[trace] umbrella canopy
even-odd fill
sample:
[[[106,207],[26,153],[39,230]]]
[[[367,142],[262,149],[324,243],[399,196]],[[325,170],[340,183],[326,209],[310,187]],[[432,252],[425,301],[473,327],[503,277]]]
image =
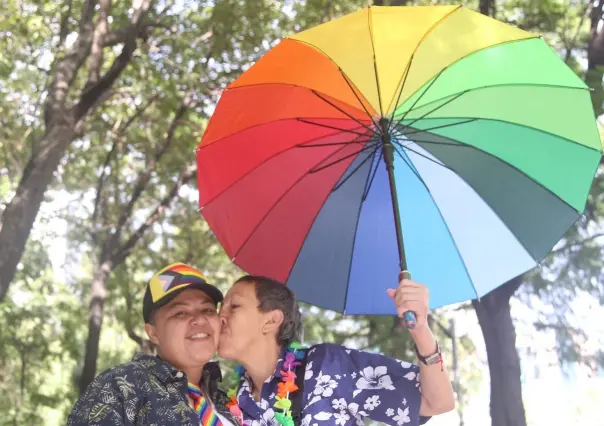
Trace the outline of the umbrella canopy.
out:
[[[396,309],[384,290],[395,285],[401,266],[430,288],[432,307],[477,298],[538,264],[581,214],[603,151],[587,87],[539,37],[459,6],[431,6],[427,7],[370,7],[284,39],[225,90],[197,151],[200,204],[204,216],[229,256],[244,270],[285,281],[303,301],[348,314],[394,314]]]

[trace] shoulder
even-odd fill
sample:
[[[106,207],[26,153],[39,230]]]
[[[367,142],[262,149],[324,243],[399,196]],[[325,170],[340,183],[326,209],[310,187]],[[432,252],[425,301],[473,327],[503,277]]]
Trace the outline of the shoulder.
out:
[[[105,424],[115,418],[119,418],[125,405],[131,400],[137,398],[137,392],[139,388],[136,384],[136,376],[141,374],[141,367],[132,362],[117,365],[106,370],[99,374],[89,385],[86,390],[76,402],[69,417],[68,425],[80,425],[89,424],[91,418],[97,420],[101,424]]]
[[[329,356],[337,356],[347,352],[345,351],[350,351],[350,349],[344,346],[338,344],[330,343],[322,343],[311,346],[307,349],[308,357]]]
[[[370,356],[375,354],[337,344],[331,343],[322,343],[320,344],[314,345],[308,348],[308,359],[322,359],[328,361],[337,361],[343,359],[356,358],[360,356],[362,357],[365,355]]]
[[[322,369],[328,369],[332,366],[337,365],[345,366],[349,363],[350,355],[354,350],[341,345],[330,343],[322,343],[309,347],[307,350],[307,364],[309,368]]]
[[[387,356],[379,353],[360,350],[351,348],[341,345],[329,343],[322,343],[309,347],[307,357],[308,363],[313,362],[315,368],[337,364],[343,368],[354,369],[361,369],[368,367],[388,366],[388,367],[403,371],[417,371],[420,369],[416,365]]]
[[[103,392],[114,391],[118,391],[126,396],[137,388],[141,381],[146,382],[150,372],[144,365],[137,361],[131,361],[127,363],[117,365],[104,371],[96,377],[86,390],[86,395],[95,395],[100,398]]]

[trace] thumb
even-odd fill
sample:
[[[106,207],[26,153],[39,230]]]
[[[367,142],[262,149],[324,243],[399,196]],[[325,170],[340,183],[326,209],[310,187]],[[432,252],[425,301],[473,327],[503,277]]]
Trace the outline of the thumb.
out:
[[[387,292],[388,296],[394,299],[394,298],[396,291],[395,289],[387,289]]]

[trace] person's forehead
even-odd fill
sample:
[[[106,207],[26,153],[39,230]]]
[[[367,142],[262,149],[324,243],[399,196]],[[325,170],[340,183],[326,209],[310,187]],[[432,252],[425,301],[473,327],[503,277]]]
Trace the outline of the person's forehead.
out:
[[[188,305],[203,304],[208,303],[214,305],[216,304],[215,301],[202,290],[196,289],[188,289],[179,293],[176,297],[166,304],[167,307],[178,305]]]
[[[227,297],[237,296],[241,296],[245,295],[248,296],[250,292],[253,292],[254,288],[252,284],[252,283],[247,282],[244,281],[234,284],[228,292],[226,296]]]

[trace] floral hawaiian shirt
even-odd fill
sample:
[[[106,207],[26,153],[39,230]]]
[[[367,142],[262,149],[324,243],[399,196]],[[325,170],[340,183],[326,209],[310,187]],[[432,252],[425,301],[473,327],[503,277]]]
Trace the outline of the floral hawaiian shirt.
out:
[[[428,418],[420,417],[421,392],[418,366],[378,354],[356,350],[333,344],[319,344],[308,349],[307,361],[304,380],[301,426],[362,426],[367,419],[391,425],[417,426],[426,422]],[[246,426],[279,426],[274,417],[275,394],[280,378],[282,360],[279,360],[275,373],[263,385],[260,402],[255,401],[250,392],[250,379],[246,374],[241,378],[238,400]]]
[[[68,426],[137,426],[141,425],[150,426],[200,426],[200,419],[189,404],[187,394],[188,385],[186,375],[168,363],[155,356],[138,354],[131,362],[115,366],[98,375],[91,383],[75,405],[67,423]],[[227,400],[226,395],[217,386],[222,377],[217,362],[208,362],[202,373],[202,384],[207,391],[217,411],[230,422],[234,421],[225,406]]]

